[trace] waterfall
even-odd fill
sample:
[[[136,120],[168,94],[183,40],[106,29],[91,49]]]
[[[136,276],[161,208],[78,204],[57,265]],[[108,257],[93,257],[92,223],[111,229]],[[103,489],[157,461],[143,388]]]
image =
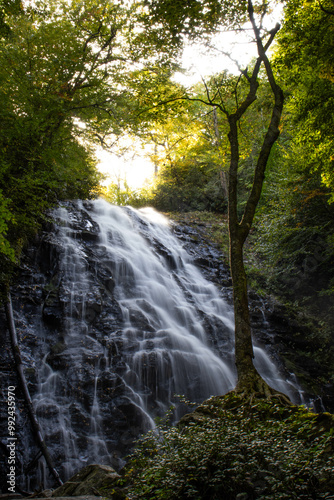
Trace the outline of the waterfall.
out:
[[[174,417],[179,418],[186,407],[175,397],[180,394],[192,402],[199,403],[212,395],[224,394],[235,386],[236,376],[234,363],[233,312],[216,286],[205,279],[180,241],[170,230],[167,219],[153,210],[113,206],[102,200],[68,203],[53,213],[57,230],[50,240],[52,258],[42,286],[45,299],[42,306],[44,321],[36,322],[34,329],[38,332],[39,358],[36,362],[36,386],[33,401],[46,441],[65,481],[82,466],[94,462],[118,466],[134,440],[139,434],[155,426],[154,417],[163,416],[170,407],[174,407]],[[255,365],[272,386],[293,397],[298,388],[282,376],[262,348],[255,348]],[[44,482],[45,468],[41,459],[39,480]]]
[[[122,338],[130,353],[126,360],[127,368],[125,379],[132,388],[146,400],[145,391],[166,409],[171,405],[173,394],[186,394],[189,399],[199,401],[212,394],[224,393],[233,387],[236,378],[231,365],[223,360],[211,347],[200,316],[210,318],[215,324],[215,336],[222,336],[231,354],[232,346],[233,316],[230,308],[222,301],[213,285],[205,281],[177,240],[170,232],[165,218],[152,211],[144,210],[137,212],[131,209],[125,211],[117,207],[111,207],[101,201],[95,205],[94,220],[100,225],[99,251],[116,264],[114,273],[115,285],[114,292],[122,311],[124,322]]]

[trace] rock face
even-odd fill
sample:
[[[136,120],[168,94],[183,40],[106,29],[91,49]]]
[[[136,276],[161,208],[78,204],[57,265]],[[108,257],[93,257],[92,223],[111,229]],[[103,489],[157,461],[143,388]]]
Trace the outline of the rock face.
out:
[[[225,392],[234,386],[232,352],[231,308],[223,301],[219,303],[220,293],[200,275],[181,245],[164,223],[155,224],[147,216],[128,209],[113,208],[104,202],[92,203],[69,203],[55,213],[55,223],[46,228],[26,252],[16,284],[11,288],[16,327],[30,391],[38,419],[55,465],[62,479],[66,480],[86,464],[93,461],[120,469],[133,442],[139,435],[155,425],[152,418],[162,415],[173,403],[176,407],[175,419],[187,410],[186,406],[172,401],[175,394],[184,394],[191,400],[200,401],[213,393]],[[4,317],[2,313],[3,387],[9,384],[16,387],[18,417],[17,426],[17,484],[26,489],[53,486],[34,442],[13,367]],[[5,478],[7,468],[5,460],[2,464],[1,477]],[[5,452],[7,442],[4,436],[2,445]],[[7,435],[4,426],[2,436]],[[5,481],[1,487],[7,490]]]
[[[233,313],[231,307],[231,281],[219,250],[205,242],[193,228],[174,226],[172,234],[162,220],[155,222],[156,215],[110,206],[103,201],[68,203],[54,213],[55,222],[45,229],[25,253],[20,272],[11,291],[16,325],[30,391],[38,418],[55,465],[64,481],[87,464],[94,462],[119,469],[136,438],[154,425],[153,417],[160,416],[173,404],[176,419],[187,411],[187,406],[177,401],[173,394],[183,394],[191,401],[200,402],[212,394],[222,394],[234,387],[235,379],[233,356]],[[16,463],[17,486],[29,491],[53,485],[33,438],[16,377],[9,345],[4,314],[0,311],[1,339],[2,422],[0,447],[7,453],[7,417],[5,413],[6,386],[16,386],[17,432]],[[279,352],[286,354],[286,333],[290,326],[277,322],[268,322],[266,313],[274,315],[274,308],[266,308],[263,300],[253,295],[251,302],[258,369],[279,389],[290,394],[298,404],[306,396],[285,367]],[[0,464],[0,477],[6,478],[8,465],[5,457]],[[0,486],[7,492],[6,481]]]

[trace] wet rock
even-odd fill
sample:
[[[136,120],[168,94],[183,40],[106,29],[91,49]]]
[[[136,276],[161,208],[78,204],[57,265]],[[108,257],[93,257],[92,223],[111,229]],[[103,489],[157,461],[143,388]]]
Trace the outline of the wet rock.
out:
[[[90,426],[90,416],[88,412],[84,410],[82,406],[81,406],[77,403],[72,403],[70,406],[70,414],[73,425],[78,426],[80,426],[84,431],[89,432]]]
[[[0,494],[0,500],[12,500],[24,498],[23,497],[20,493],[12,493],[10,494]]]
[[[68,474],[64,461],[64,447],[51,440],[59,438],[74,447],[70,457],[72,472],[80,467],[78,454],[87,459],[87,447],[92,440],[96,446],[100,430],[104,432],[103,443],[109,454],[105,462],[120,466],[121,460],[129,451],[135,438],[148,427],[146,418],[138,407],[142,397],[153,415],[161,415],[164,410],[162,402],[172,391],[172,363],[163,355],[160,359],[164,364],[164,381],[157,379],[159,361],[154,353],[154,339],[157,329],[166,351],[170,346],[165,325],[160,325],[149,301],[141,297],[128,308],[131,327],[125,329],[122,308],[115,291],[115,280],[125,284],[124,289],[133,297],[133,268],[101,246],[96,248],[98,228],[86,214],[74,204],[68,204],[69,212],[66,231],[76,238],[73,266],[83,280],[74,281],[65,277],[62,261],[66,254],[60,235],[64,226],[55,226],[50,234],[50,228],[35,241],[23,259],[22,272],[11,288],[17,331],[20,340],[26,375],[32,397],[38,396],[41,385],[45,385],[44,398],[38,411],[39,416],[44,419],[46,440],[58,468]],[[277,351],[287,372],[296,373],[307,386],[309,394],[316,390],[305,383],[310,373],[316,378],[318,366],[298,352],[301,347],[306,347],[302,330],[289,323],[288,315],[279,307],[252,294],[250,298],[255,338],[277,362]],[[204,240],[195,229],[179,227],[176,232],[205,277],[219,286],[221,298],[231,303],[231,280],[221,252]],[[41,480],[34,459],[38,452],[32,437],[22,397],[18,401],[17,454],[23,457],[22,469],[32,462],[30,484],[35,488]],[[197,305],[196,313],[208,338],[208,343],[217,353],[223,352],[228,363],[232,366],[232,347],[226,327],[204,313],[204,307]],[[8,339],[0,337],[0,379],[3,387],[11,384],[17,386]],[[173,252],[160,244],[158,255],[175,280],[183,288],[184,296],[191,301],[191,293],[177,276],[178,263],[170,260]],[[138,389],[138,373],[146,382],[138,391],[137,407],[129,401],[129,384]],[[57,407],[47,401],[52,392],[65,410],[59,413]],[[201,385],[195,374],[189,374],[190,384],[195,387]],[[6,331],[6,321],[0,310],[0,324],[2,333]],[[6,436],[5,418],[1,418],[0,435]],[[146,233],[146,240],[150,243],[147,223],[138,222]],[[130,362],[137,355],[138,370],[129,367]],[[175,313],[176,320],[182,319],[182,306]],[[71,439],[65,437],[64,429],[69,424]],[[0,477],[6,468],[0,457]],[[326,394],[333,392],[329,383]]]
[[[76,496],[76,500],[101,500],[101,496],[87,495],[83,495],[85,496]],[[41,500],[47,500],[51,497],[45,496],[44,497],[45,493],[43,491],[41,494],[36,496],[36,498],[38,498]],[[73,500],[73,497],[67,496],[63,497],[54,497],[59,499],[57,500]],[[116,500],[117,498],[121,499],[125,497],[122,496],[118,497],[115,496],[114,499]]]
[[[66,348],[66,344],[62,341],[60,341],[56,343],[52,345],[51,344],[50,351],[52,355],[58,355],[62,353],[63,353]]]

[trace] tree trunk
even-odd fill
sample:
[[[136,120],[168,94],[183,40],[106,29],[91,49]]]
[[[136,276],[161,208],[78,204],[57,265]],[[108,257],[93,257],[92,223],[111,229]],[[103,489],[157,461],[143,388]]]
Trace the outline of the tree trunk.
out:
[[[237,206],[237,177],[233,174],[237,174],[238,162],[238,146],[237,136],[233,136],[233,131],[238,132],[232,125],[230,134],[231,150],[235,152],[232,155],[230,167],[229,196],[229,236],[230,266],[233,288],[234,315],[235,329],[235,360],[237,371],[237,391],[250,393],[259,391],[261,383],[264,382],[256,370],[253,363],[254,353],[252,339],[248,301],[247,280],[243,259],[243,246],[249,232],[249,228],[243,228],[238,221]]]
[[[235,314],[235,360],[237,371],[237,384],[235,391],[249,397],[257,396],[270,398],[274,395],[279,397],[282,403],[288,403],[288,399],[284,395],[273,389],[266,383],[257,371],[253,363],[254,354],[249,313],[247,286],[247,279],[243,261],[243,237],[240,237],[238,228],[236,232],[230,231],[230,264],[233,286],[234,316]]]
[[[239,107],[234,114],[228,116],[230,130],[228,135],[231,155],[229,171],[228,193],[229,191],[228,217],[230,244],[230,262],[233,290],[235,322],[235,354],[238,379],[236,391],[248,393],[246,394],[259,393],[268,396],[275,393],[266,383],[258,373],[253,364],[254,354],[252,340],[247,291],[247,279],[243,259],[243,247],[250,230],[253,221],[256,208],[261,194],[265,170],[271,149],[279,135],[279,124],[283,106],[283,93],[273,80],[272,86],[274,90],[275,102],[270,123],[262,145],[255,169],[253,183],[241,221],[239,223],[238,204],[238,185],[239,151],[238,123],[242,115],[256,98],[257,84],[255,79],[250,79],[250,91],[246,99]],[[270,80],[272,79],[269,65]],[[258,75],[255,71],[252,75]]]
[[[58,473],[54,467],[52,460],[45,442],[42,435],[40,427],[35,414],[28,387],[26,382],[22,360],[16,332],[15,324],[13,315],[11,297],[8,291],[6,303],[5,304],[5,308],[12,349],[16,367],[18,374],[20,386],[24,397],[34,436],[37,443],[44,457],[50,472],[57,484],[61,486],[63,484]]]
[[[230,131],[228,136],[230,143],[231,158],[229,172],[229,190],[228,219],[230,244],[230,265],[233,288],[234,314],[235,320],[235,355],[238,380],[237,385],[237,390],[252,386],[254,381],[260,378],[253,364],[254,355],[252,342],[248,303],[247,284],[247,279],[243,259],[243,246],[249,232],[249,228],[241,226],[238,220],[237,199],[237,195],[239,159],[238,127],[237,129],[238,117],[232,114],[229,118]]]
[[[243,242],[238,232],[232,230],[230,233],[230,263],[233,286],[234,316],[235,314],[235,359],[238,377],[238,387],[244,387],[252,384],[251,381],[259,376],[253,364],[254,353],[253,348],[250,323],[248,302],[247,285],[247,280],[243,262]]]

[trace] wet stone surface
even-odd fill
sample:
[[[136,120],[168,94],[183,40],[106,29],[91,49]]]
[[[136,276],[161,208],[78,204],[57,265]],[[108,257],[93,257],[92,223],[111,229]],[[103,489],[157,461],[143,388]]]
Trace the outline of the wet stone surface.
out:
[[[197,400],[211,394],[214,388],[202,386],[205,377],[202,365],[184,365],[199,357],[204,348],[197,345],[202,335],[206,335],[206,345],[214,354],[211,366],[220,356],[233,375],[233,342],[229,323],[221,320],[221,313],[210,312],[211,302],[225,301],[227,311],[231,309],[232,299],[231,280],[219,249],[205,241],[195,228],[173,225],[171,235],[160,228],[154,229],[149,221],[136,212],[118,209],[113,216],[120,227],[133,227],[143,240],[133,241],[133,256],[125,258],[120,249],[130,250],[130,232],[125,238],[117,229],[109,228],[101,235],[100,223],[105,224],[104,206],[85,203],[67,203],[56,216],[56,225],[49,224],[27,251],[22,261],[21,269],[12,288],[12,298],[17,331],[30,392],[51,454],[61,476],[65,479],[94,460],[119,470],[136,437],[153,425],[152,417],[162,414],[169,406],[177,387],[175,380],[179,377],[189,390],[189,399],[196,397],[196,391],[202,391]],[[256,343],[281,370],[282,377],[289,378],[293,367],[306,377],[314,377],[319,367],[291,355],[298,341],[302,342],[280,306],[264,300],[253,294],[250,299],[251,315]],[[35,459],[38,451],[32,435],[22,395],[17,389],[17,467],[18,484],[23,490],[49,486],[52,482],[42,462]],[[0,311],[1,342],[0,375],[2,389],[0,412],[4,411],[5,389],[9,384],[18,387],[4,314]],[[188,262],[195,262],[203,277],[216,285],[216,290],[209,300],[202,290],[196,290],[200,285],[187,274]],[[0,477],[6,478],[6,421],[1,417],[1,447],[5,456],[0,461]],[[171,286],[176,287],[180,298],[173,306],[173,323],[164,322],[165,309],[174,290]],[[188,335],[186,343],[193,351],[182,360],[179,356],[181,342],[170,334],[176,331]],[[144,289],[142,280],[152,273],[157,293],[149,295]],[[141,252],[152,261],[140,271],[136,260]],[[325,395],[332,390],[328,387],[323,394],[326,405],[332,401]],[[224,369],[224,364],[212,368],[215,374]],[[163,279],[170,284],[161,292]],[[188,251],[188,257],[184,260],[183,250]],[[132,220],[123,219],[127,212]],[[4,482],[1,486],[6,493],[7,488]],[[224,390],[217,384],[216,391]]]

